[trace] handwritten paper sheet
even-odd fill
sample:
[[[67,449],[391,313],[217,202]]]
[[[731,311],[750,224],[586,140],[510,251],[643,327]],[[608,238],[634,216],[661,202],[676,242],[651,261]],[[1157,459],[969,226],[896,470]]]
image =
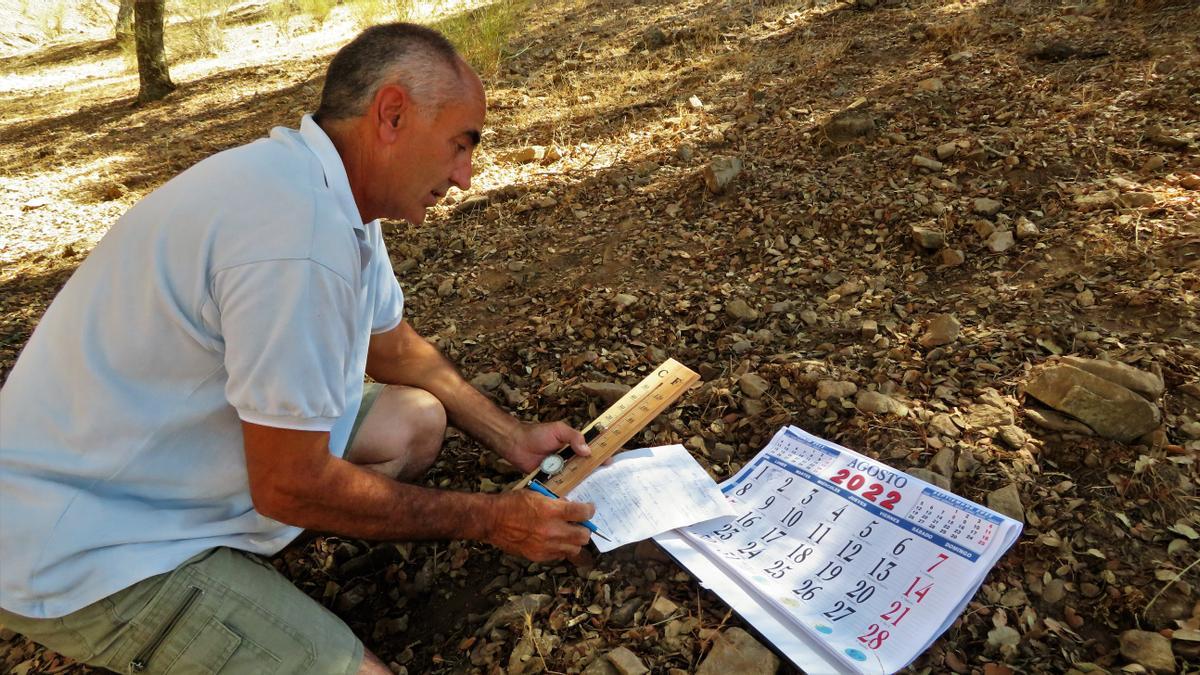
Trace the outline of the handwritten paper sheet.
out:
[[[629,451],[616,455],[610,465],[600,467],[566,496],[573,501],[594,503],[597,511],[591,522],[612,542],[594,536],[593,541],[601,552],[606,552],[628,543],[639,541],[670,530],[717,518],[734,516],[734,509],[715,483],[681,444]]]

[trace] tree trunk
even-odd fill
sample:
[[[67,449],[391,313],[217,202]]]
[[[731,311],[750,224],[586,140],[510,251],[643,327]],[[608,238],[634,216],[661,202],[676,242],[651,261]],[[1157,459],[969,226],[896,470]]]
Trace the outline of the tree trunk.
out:
[[[133,14],[134,0],[120,0],[119,7],[114,29],[115,37],[119,40],[133,39]]]
[[[137,103],[141,104],[161,99],[174,90],[176,86],[170,79],[164,52],[163,33],[165,0],[134,0],[134,32],[140,84]]]

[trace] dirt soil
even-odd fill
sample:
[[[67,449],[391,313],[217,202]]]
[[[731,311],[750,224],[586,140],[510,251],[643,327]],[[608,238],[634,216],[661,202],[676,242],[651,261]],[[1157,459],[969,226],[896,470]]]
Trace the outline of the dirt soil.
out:
[[[1200,158],[1200,5],[1168,1],[902,0],[853,2],[554,0],[531,7],[498,72],[487,74],[490,114],[473,189],[440,207],[424,225],[384,224],[410,321],[482,384],[519,418],[587,424],[607,403],[584,392],[585,383],[634,383],[668,355],[699,371],[705,381],[634,441],[640,445],[684,442],[716,479],[734,472],[784,424],[794,424],[900,468],[938,473],[962,496],[985,504],[1010,485],[1026,530],[953,625],[909,670],[920,673],[1101,672],[1141,668],[1156,655],[1121,634],[1134,629],[1162,634],[1177,672],[1200,671],[1197,456],[1200,451]],[[5,376],[57,290],[120,214],[168,178],[214,152],[262,137],[273,125],[293,125],[316,104],[324,63],[355,28],[340,20],[277,32],[256,4],[232,14],[221,54],[172,63],[179,90],[159,103],[131,108],[138,81],[115,41],[87,40],[55,44],[4,59],[0,83],[0,376]],[[472,543],[377,544],[318,535],[281,552],[273,564],[345,620],[397,672],[615,672],[602,656],[623,645],[655,672],[697,670],[719,630],[744,623],[651,544],[626,547],[583,567],[529,564]],[[1030,421],[1022,388],[1030,369],[1060,354],[1117,360],[1163,377],[1163,428],[1129,445],[1081,432],[1051,432]],[[515,478],[510,467],[453,432],[428,484],[450,489],[496,491]],[[0,637],[0,670],[17,673],[89,671],[6,631]],[[820,380],[844,381],[904,403],[908,413],[864,411],[854,399],[817,399]],[[512,596],[525,596],[539,608],[520,620],[484,630],[485,621]],[[706,187],[704,169],[721,157],[739,159],[743,168],[720,193]],[[946,345],[922,345],[931,320],[953,314],[962,330]],[[673,615],[654,622],[648,608],[660,597],[675,603]],[[749,372],[764,378],[768,391],[753,396],[738,380]],[[945,242],[914,243],[914,225],[941,233]]]

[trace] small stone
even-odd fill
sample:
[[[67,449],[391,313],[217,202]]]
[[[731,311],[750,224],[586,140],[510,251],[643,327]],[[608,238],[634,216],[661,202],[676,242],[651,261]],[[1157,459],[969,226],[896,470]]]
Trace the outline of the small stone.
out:
[[[1008,516],[1020,522],[1025,523],[1024,508],[1017,485],[1011,483],[987,494],[987,504],[988,508]]]
[[[954,458],[955,453],[950,447],[944,447],[936,453],[930,464],[930,469],[948,478],[953,476],[955,463]]]
[[[735,450],[734,446],[724,443],[716,443],[713,449],[709,454],[710,458],[715,462],[723,464],[729,462],[733,457]]]
[[[944,82],[939,78],[934,77],[925,79],[918,82],[917,86],[919,90],[927,92],[938,92],[944,89]]]
[[[942,250],[941,254],[942,264],[948,267],[952,267],[960,265],[965,262],[965,253],[959,249],[951,249],[947,248]]]
[[[759,316],[758,311],[750,307],[748,303],[743,299],[737,298],[726,304],[725,308],[727,313],[731,316],[742,321],[755,321]]]
[[[1156,172],[1162,169],[1165,165],[1165,160],[1160,156],[1155,155],[1150,157],[1143,164],[1140,171],[1147,174]]]
[[[943,413],[937,413],[930,421],[928,426],[930,430],[940,435],[950,438],[956,438],[962,433],[958,426],[954,424],[949,414]]]
[[[913,157],[911,161],[912,165],[920,168],[924,168],[933,171],[941,171],[944,167],[943,163],[918,154]]]
[[[988,198],[975,198],[973,208],[975,213],[987,216],[993,216],[1000,212],[1003,207],[1002,203],[996,200]]]
[[[969,408],[965,419],[966,427],[974,430],[1001,427],[1011,425],[1014,421],[1014,413],[1005,405],[995,405],[987,403],[974,404]]]
[[[691,144],[685,143],[679,145],[676,151],[676,155],[682,162],[689,162],[694,158],[695,150]]]
[[[633,624],[637,610],[642,606],[644,600],[638,597],[634,597],[627,600],[611,613],[609,618],[609,622],[616,626],[625,627],[630,626]]]
[[[606,657],[610,663],[614,666],[621,675],[642,675],[650,671],[632,651],[625,647],[619,647],[607,653]]]
[[[591,663],[581,672],[581,675],[620,675],[620,673],[605,656],[600,656],[593,659]]]
[[[907,470],[908,475],[936,486],[950,492],[952,485],[950,478],[941,474],[922,468],[912,468]]]
[[[452,277],[448,277],[439,284],[436,291],[438,296],[444,298],[453,295],[455,291],[454,286],[454,280]]]
[[[678,605],[666,597],[658,596],[653,602],[647,611],[646,616],[648,620],[655,623],[663,621],[673,616],[679,609]]]
[[[864,340],[871,341],[878,335],[878,324],[875,320],[867,319],[862,322],[860,329],[860,334]]]
[[[497,372],[486,372],[476,376],[469,382],[475,387],[487,391],[495,390],[502,383],[502,374]]]
[[[920,247],[929,250],[937,250],[943,248],[946,243],[946,237],[944,232],[942,231],[920,226],[912,226],[911,231],[914,242]]]
[[[1200,439],[1200,422],[1192,421],[1181,425],[1179,429],[1185,436],[1193,440]]]
[[[957,153],[958,147],[955,142],[946,142],[948,143],[943,143],[937,146],[936,151],[938,159],[944,161],[952,157]]]
[[[546,155],[546,147],[534,145],[519,149],[513,152],[508,155],[508,160],[520,163],[528,163],[540,161],[544,159]]]
[[[819,320],[819,316],[814,310],[802,310],[799,315],[802,321],[807,325],[812,326],[817,324]]]
[[[949,344],[957,339],[960,333],[961,325],[953,315],[945,314],[936,317],[930,322],[924,335],[919,339],[919,343],[926,349]]]
[[[739,157],[716,157],[703,169],[703,176],[707,188],[711,193],[718,194],[724,192],[731,183],[742,171],[743,164]]]
[[[906,405],[882,393],[864,390],[859,392],[856,398],[855,405],[858,410],[863,412],[881,414],[892,414],[902,418],[908,416],[909,410]]]
[[[1137,630],[1126,630],[1120,634],[1120,651],[1123,656],[1155,673],[1176,673],[1175,659],[1169,639],[1156,632]]]
[[[764,378],[754,373],[746,373],[739,378],[738,383],[740,388],[745,395],[753,399],[759,399],[769,391],[771,385]]]
[[[1039,233],[1039,229],[1036,224],[1021,216],[1017,221],[1015,233],[1017,240],[1024,240],[1036,237]]]
[[[586,394],[600,398],[609,403],[614,403],[631,390],[630,386],[625,384],[606,382],[585,382],[580,385],[582,391]]]
[[[1121,194],[1121,202],[1130,207],[1137,208],[1152,206],[1158,203],[1159,199],[1156,194],[1147,192],[1129,192]]]
[[[836,115],[828,122],[821,129],[827,138],[835,144],[844,144],[852,142],[859,138],[873,135],[877,132],[876,121],[869,113],[858,110],[848,110]]]
[[[847,398],[854,395],[857,391],[857,386],[854,382],[829,380],[820,380],[817,385],[816,396],[818,400],[823,400]]]
[[[1076,196],[1073,201],[1076,207],[1083,211],[1090,211],[1102,209],[1113,205],[1117,202],[1120,196],[1118,192],[1112,189],[1099,191],[1091,194]]]
[[[617,295],[614,297],[614,301],[619,307],[626,308],[636,303],[638,299],[636,296],[629,294],[622,293]]]
[[[1027,443],[1029,439],[1028,435],[1021,428],[1014,425],[1007,425],[1000,428],[999,440],[1011,449],[1017,450],[1023,447]]]
[[[780,660],[775,654],[755,640],[752,636],[743,629],[734,627],[728,629],[715,638],[712,649],[696,671],[696,675],[774,675],[780,666]]]
[[[1006,251],[1013,247],[1015,243],[1013,232],[1010,230],[999,230],[992,233],[987,239],[986,243],[989,249],[994,252],[999,253]]]
[[[1089,289],[1086,289],[1076,294],[1075,301],[1078,306],[1082,308],[1092,307],[1095,303],[1095,297],[1093,292]]]
[[[696,110],[703,110],[704,105],[701,99],[697,95],[693,95],[688,99],[690,107]]]

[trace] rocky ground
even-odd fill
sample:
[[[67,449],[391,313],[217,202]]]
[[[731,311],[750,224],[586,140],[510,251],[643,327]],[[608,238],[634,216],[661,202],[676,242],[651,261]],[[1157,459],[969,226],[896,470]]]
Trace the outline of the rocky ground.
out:
[[[740,467],[782,424],[795,424],[1024,520],[1025,532],[954,625],[909,669],[923,673],[1195,672],[1200,666],[1198,455],[1200,451],[1200,121],[1200,7],[1190,2],[1031,1],[659,2],[558,0],[533,9],[502,70],[488,78],[492,110],[475,187],[418,229],[391,223],[388,236],[410,319],[486,390],[524,419],[565,419],[582,426],[606,407],[604,383],[632,384],[668,355],[699,371],[704,382],[641,434],[638,445],[684,442],[718,480]],[[773,672],[777,665],[735,615],[650,543],[627,547],[582,566],[529,564],[470,543],[382,544],[317,536],[275,557],[276,566],[347,621],[396,672]],[[29,114],[0,126],[7,214],[0,365],[6,371],[50,298],[111,216],[179,169],[215,150],[248,140],[312,107],[320,58],[215,75],[223,93],[192,85],[146,111],[128,110],[129,86],[51,112],[33,91],[8,95],[2,104]],[[449,489],[497,491],[516,477],[511,468],[453,432],[428,482]],[[84,671],[8,634],[0,659],[13,672]],[[32,57],[15,65],[17,74],[54,65]],[[88,174],[87,167],[122,152],[121,164]]]

